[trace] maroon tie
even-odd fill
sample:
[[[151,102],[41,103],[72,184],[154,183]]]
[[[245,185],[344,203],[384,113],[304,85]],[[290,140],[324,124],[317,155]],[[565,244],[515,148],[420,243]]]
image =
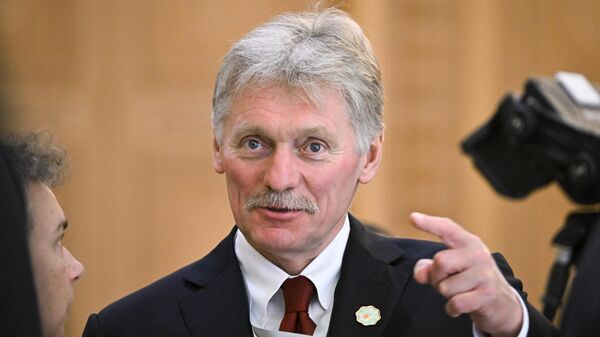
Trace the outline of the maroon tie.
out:
[[[309,304],[315,292],[315,288],[312,282],[307,278],[303,276],[285,280],[282,286],[285,302],[285,314],[280,325],[280,331],[298,333],[312,336],[317,325],[311,319],[308,314],[308,310]]]

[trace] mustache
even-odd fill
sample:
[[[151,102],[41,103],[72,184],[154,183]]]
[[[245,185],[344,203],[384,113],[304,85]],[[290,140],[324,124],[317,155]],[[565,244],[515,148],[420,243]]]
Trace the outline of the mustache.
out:
[[[245,207],[248,211],[257,208],[273,208],[283,210],[297,211],[299,210],[304,211],[310,214],[315,214],[319,212],[319,208],[313,200],[305,196],[296,194],[290,191],[277,192],[272,190],[259,192],[253,195],[245,202]]]

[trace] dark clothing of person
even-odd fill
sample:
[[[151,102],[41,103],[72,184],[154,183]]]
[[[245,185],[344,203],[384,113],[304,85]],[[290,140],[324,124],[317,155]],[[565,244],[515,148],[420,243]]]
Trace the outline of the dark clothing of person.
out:
[[[20,181],[7,158],[4,150],[0,143],[0,258],[0,317],[0,336],[40,337],[40,328],[39,317],[26,234],[26,210],[23,197],[23,191]]]
[[[595,337],[600,336],[600,269],[598,265],[598,260],[600,257],[600,221],[596,221],[592,226],[585,244],[577,262],[577,273],[572,283],[570,290],[569,297],[563,316],[561,326],[561,336],[568,337]]]

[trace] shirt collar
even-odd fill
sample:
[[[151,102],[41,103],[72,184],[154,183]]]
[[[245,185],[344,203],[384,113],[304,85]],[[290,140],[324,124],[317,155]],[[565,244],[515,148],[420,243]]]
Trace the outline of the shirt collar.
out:
[[[251,314],[263,317],[267,314],[267,305],[285,280],[294,276],[288,274],[263,256],[248,242],[248,241],[238,228],[235,239],[235,250],[247,288]],[[316,287],[319,302],[324,310],[329,310],[332,305],[336,285],[339,279],[343,256],[349,235],[350,229],[348,216],[346,214],[343,226],[332,241],[300,274],[310,279]]]
[[[348,240],[350,229],[348,216],[346,215],[344,223],[342,227],[336,236],[332,241],[301,273],[312,281],[317,290],[319,301],[324,310],[329,310],[333,302],[333,298],[335,290],[340,274],[342,261],[346,245]]]

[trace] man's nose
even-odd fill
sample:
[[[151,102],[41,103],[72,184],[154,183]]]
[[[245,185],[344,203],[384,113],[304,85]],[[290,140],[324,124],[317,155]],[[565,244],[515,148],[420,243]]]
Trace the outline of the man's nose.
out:
[[[70,279],[75,281],[82,277],[85,271],[85,268],[82,263],[75,258],[70,252],[68,249],[64,248],[65,249],[65,253],[67,256],[68,266],[67,266]]]
[[[284,191],[294,188],[299,184],[301,176],[298,165],[298,159],[295,150],[289,147],[278,147],[269,158],[265,174],[265,182],[268,187],[275,191]]]

